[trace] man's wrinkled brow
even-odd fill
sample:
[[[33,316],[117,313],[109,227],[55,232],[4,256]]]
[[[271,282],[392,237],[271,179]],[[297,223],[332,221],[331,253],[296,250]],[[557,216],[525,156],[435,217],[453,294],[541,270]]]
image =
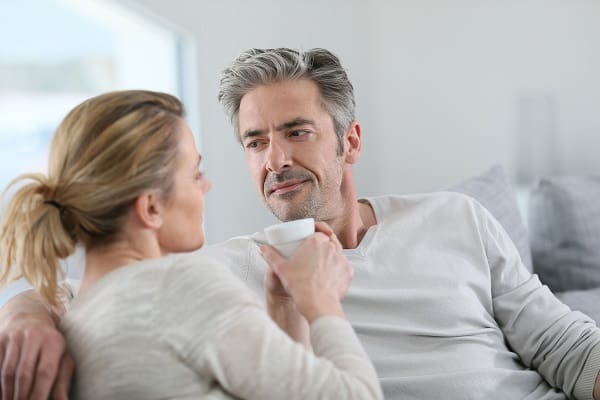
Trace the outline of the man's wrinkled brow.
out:
[[[282,131],[298,126],[303,125],[307,125],[316,126],[313,120],[302,118],[295,118],[295,119],[285,122],[275,128],[276,131]],[[242,141],[252,137],[262,136],[267,134],[267,130],[255,129],[249,129],[242,134]]]

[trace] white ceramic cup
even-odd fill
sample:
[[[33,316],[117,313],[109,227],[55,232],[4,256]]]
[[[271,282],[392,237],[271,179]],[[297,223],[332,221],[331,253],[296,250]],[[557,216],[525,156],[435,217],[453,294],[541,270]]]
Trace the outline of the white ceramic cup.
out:
[[[315,223],[313,218],[306,218],[304,219],[295,220],[270,226],[264,229],[264,233],[267,243],[277,249],[280,254],[288,259],[292,255],[305,238],[309,236],[315,232]]]

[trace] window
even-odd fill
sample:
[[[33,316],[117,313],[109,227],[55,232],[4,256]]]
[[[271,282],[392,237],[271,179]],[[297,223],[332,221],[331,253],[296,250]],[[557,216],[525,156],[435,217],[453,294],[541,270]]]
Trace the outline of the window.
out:
[[[10,181],[23,172],[46,172],[49,146],[55,129],[68,111],[83,100],[106,91],[124,89],[147,89],[167,92],[177,95],[188,105],[188,110],[195,109],[183,92],[182,78],[184,50],[189,46],[180,34],[167,29],[141,14],[110,0],[22,0],[18,1],[0,1],[0,14],[3,18],[0,27],[0,186],[3,190]],[[80,252],[64,262],[70,276],[80,275],[83,262]],[[22,279],[0,291],[0,305],[17,292],[28,286]],[[195,121],[188,121],[193,129]],[[185,66],[190,70],[189,59]]]
[[[142,15],[115,2],[87,0],[23,0],[0,2],[0,13],[3,17],[0,38],[0,186],[4,187],[21,172],[46,171],[48,149],[54,130],[69,110],[84,99],[109,90],[141,88],[168,92],[181,97],[180,82],[181,37]]]

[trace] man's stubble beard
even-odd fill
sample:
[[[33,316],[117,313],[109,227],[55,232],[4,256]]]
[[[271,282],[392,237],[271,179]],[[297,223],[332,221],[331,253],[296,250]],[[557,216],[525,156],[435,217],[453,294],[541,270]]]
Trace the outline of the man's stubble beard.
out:
[[[284,202],[281,204],[272,204],[272,202],[267,202],[266,204],[270,211],[276,216],[279,221],[285,222],[293,220],[312,217],[316,220],[320,220],[320,211],[324,208],[321,199],[316,195],[315,191],[311,191],[309,198],[300,202],[295,202],[293,198],[301,194],[297,192],[292,192],[276,196],[279,198],[278,203]],[[310,181],[303,184],[304,185],[310,184],[314,186],[314,182]]]
[[[290,175],[299,176],[312,177],[303,183],[303,185],[311,185],[311,187],[303,187],[301,191],[309,190],[308,198],[294,201],[294,197],[303,195],[301,193],[294,191],[277,196],[279,200],[274,202],[269,202],[267,198],[263,198],[268,209],[276,216],[278,220],[284,222],[299,219],[312,217],[317,221],[328,220],[333,218],[340,213],[339,207],[343,207],[343,200],[341,196],[342,175],[343,161],[340,157],[336,157],[335,162],[338,168],[338,178],[328,182],[332,184],[318,188],[316,181],[316,176],[309,172],[305,171],[298,171],[290,172]]]

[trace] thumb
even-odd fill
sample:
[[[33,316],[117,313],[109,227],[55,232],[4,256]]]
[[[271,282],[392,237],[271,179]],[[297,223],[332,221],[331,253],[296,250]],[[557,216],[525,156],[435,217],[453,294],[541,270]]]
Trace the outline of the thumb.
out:
[[[326,235],[326,236],[330,236],[335,235],[335,234],[332,228],[326,223],[322,221],[316,221],[315,224],[315,230],[316,232],[320,232]]]

